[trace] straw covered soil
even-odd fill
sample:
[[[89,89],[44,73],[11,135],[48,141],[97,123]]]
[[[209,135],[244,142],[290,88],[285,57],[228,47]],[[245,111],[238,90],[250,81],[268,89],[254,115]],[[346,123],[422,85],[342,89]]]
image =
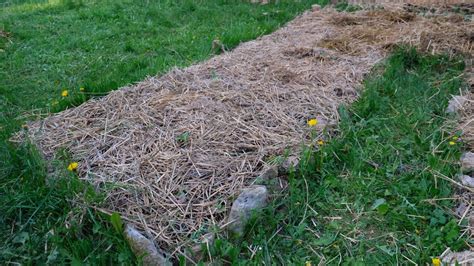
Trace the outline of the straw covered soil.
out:
[[[233,198],[259,175],[270,157],[281,154],[288,148],[295,152],[309,136],[307,120],[315,117],[327,124],[334,124],[338,122],[337,106],[354,101],[358,96],[357,88],[364,76],[397,43],[408,43],[430,51],[472,52],[472,39],[468,38],[473,25],[461,19],[429,18],[419,17],[412,13],[382,10],[342,14],[330,8],[321,11],[307,12],[273,34],[242,44],[234,50],[185,69],[175,69],[162,76],[152,77],[140,83],[112,92],[106,97],[91,100],[78,107],[64,111],[28,125],[30,137],[47,158],[52,158],[61,149],[66,149],[79,164],[78,175],[100,189],[108,189],[108,195],[102,208],[105,212],[117,212],[144,231],[163,249],[173,254],[181,253],[202,233],[212,226],[223,226]],[[316,128],[318,133],[323,132],[321,126]]]

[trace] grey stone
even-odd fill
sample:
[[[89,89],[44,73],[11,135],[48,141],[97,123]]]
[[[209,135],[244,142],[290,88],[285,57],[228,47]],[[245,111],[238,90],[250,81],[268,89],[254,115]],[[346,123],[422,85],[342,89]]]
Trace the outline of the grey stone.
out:
[[[458,96],[453,96],[451,100],[449,101],[448,106],[446,110],[446,113],[450,113],[453,114],[458,113],[458,111],[462,109],[464,104],[466,103],[467,99],[466,97],[457,95]]]
[[[467,173],[472,172],[474,171],[474,153],[470,152],[465,152],[461,157],[461,169],[463,173]]]
[[[131,225],[126,225],[124,232],[125,237],[131,248],[137,257],[143,256],[143,265],[148,266],[153,266],[157,265],[162,266],[169,266],[173,264],[170,263],[162,251],[158,250],[152,241],[147,238],[143,235]]]
[[[317,4],[313,4],[312,6],[312,10],[313,12],[316,11],[320,11],[321,10],[321,6]]]
[[[270,166],[266,168],[261,172],[261,173],[255,180],[253,184],[258,185],[266,185],[272,180],[278,178],[278,174],[279,174],[277,166]]]
[[[462,202],[456,207],[455,212],[455,214],[460,217],[462,217],[463,216],[465,212],[468,207],[468,205],[467,205],[463,202]]]
[[[263,171],[263,172],[261,176],[262,179],[267,180],[277,178],[279,173],[278,172],[278,167],[276,166],[271,166],[267,168]]]
[[[230,213],[229,218],[229,223],[228,230],[238,236],[241,236],[244,232],[245,226],[250,218],[254,211],[259,211],[267,205],[268,191],[266,187],[260,185],[256,185],[250,187],[243,190],[233,204]]]
[[[466,250],[468,251],[456,252],[450,251],[441,258],[441,260],[443,263],[443,265],[471,265],[471,264],[474,260],[474,252],[472,251]]]
[[[298,168],[299,162],[299,157],[297,156],[292,155],[287,157],[285,161],[283,161],[279,168],[279,170],[282,174],[286,174],[289,173],[291,168],[296,169]]]
[[[260,3],[262,5],[268,4],[269,2],[269,0],[252,0],[249,2],[256,4],[256,3]]]
[[[256,178],[253,185],[261,185],[265,186],[270,194],[279,194],[287,188],[287,181],[279,175],[284,175],[288,173],[288,168],[282,168],[283,163],[278,166],[274,165],[267,168],[263,171],[261,175]]]
[[[215,234],[211,232],[212,233],[208,233],[201,236],[200,239],[199,243],[198,243],[191,247],[191,252],[193,253],[189,256],[195,261],[193,262],[198,262],[203,260],[205,254],[204,253],[203,246],[207,246],[207,247],[211,246],[214,242],[215,238]]]
[[[474,188],[474,178],[468,175],[460,175],[459,178],[461,182],[464,186],[468,186],[469,187]]]

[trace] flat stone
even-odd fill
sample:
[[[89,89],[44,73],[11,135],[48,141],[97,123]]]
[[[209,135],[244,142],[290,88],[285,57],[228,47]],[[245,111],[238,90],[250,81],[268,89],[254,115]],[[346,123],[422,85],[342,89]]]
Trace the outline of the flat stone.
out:
[[[143,265],[148,266],[153,266],[157,265],[162,266],[172,266],[171,262],[165,257],[164,252],[158,250],[152,241],[147,238],[132,226],[127,224],[125,228],[124,233],[125,237],[131,248],[137,257],[143,256]]]
[[[204,253],[205,249],[203,249],[203,245],[209,248],[214,242],[215,238],[215,234],[211,232],[203,235],[200,238],[200,242],[195,245],[190,249],[192,253],[190,257],[195,261],[193,262],[198,262],[203,260],[205,254]]]
[[[471,265],[471,264],[474,260],[474,253],[473,251],[469,251],[455,252],[449,251],[446,255],[441,258],[442,262],[448,265]]]
[[[328,121],[325,117],[319,116],[316,117],[316,118],[318,121],[317,125],[314,128],[318,131],[322,131],[328,127],[329,126],[329,122]]]
[[[468,175],[460,175],[459,178],[461,182],[464,186],[468,186],[469,187],[474,188],[474,178]]]
[[[464,104],[466,103],[467,99],[466,97],[457,95],[458,96],[453,96],[451,100],[449,101],[448,106],[446,110],[446,113],[450,113],[453,114],[457,113],[462,109]]]
[[[274,166],[269,166],[264,169],[261,173],[255,180],[253,183],[255,185],[265,185],[265,186],[271,182],[273,180],[277,179],[279,174],[279,171],[278,166],[276,166],[272,165]]]
[[[461,157],[461,169],[463,173],[467,173],[472,172],[474,171],[474,153],[470,152],[465,152]]]
[[[278,166],[270,166],[264,170],[261,176],[262,179],[267,180],[277,178],[279,173],[278,170]]]
[[[233,204],[230,213],[228,220],[229,222],[228,230],[233,233],[237,236],[243,235],[245,227],[251,217],[252,213],[260,210],[266,206],[268,197],[268,191],[266,187],[261,185],[256,185],[245,189],[242,191]]]
[[[469,222],[470,232],[471,236],[474,235],[474,214],[470,216],[469,217]]]
[[[297,169],[299,164],[299,157],[297,156],[291,155],[293,156],[287,156],[289,157],[285,159],[279,167],[279,170],[281,174],[288,174],[292,168],[295,169]]]
[[[468,205],[467,205],[463,202],[462,202],[456,207],[455,212],[455,214],[460,217],[462,217],[468,207]]]
[[[321,9],[321,6],[317,4],[313,4],[311,8],[313,12],[318,11],[322,10]]]
[[[260,3],[262,5],[268,4],[269,2],[269,0],[251,0],[250,2],[255,4]]]

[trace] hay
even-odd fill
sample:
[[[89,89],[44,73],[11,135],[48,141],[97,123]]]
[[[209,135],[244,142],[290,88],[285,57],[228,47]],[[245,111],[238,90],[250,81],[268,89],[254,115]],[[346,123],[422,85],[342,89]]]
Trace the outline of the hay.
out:
[[[459,32],[469,25],[463,22],[454,25],[449,22],[436,23],[432,20],[416,18],[409,21],[367,12],[345,15],[360,19],[356,29],[334,23],[334,17],[342,16],[334,10],[325,9],[320,11],[306,13],[275,33],[241,45],[233,51],[184,69],[175,69],[160,77],[152,77],[140,83],[112,92],[106,97],[91,100],[76,108],[70,109],[29,125],[29,135],[46,157],[50,158],[60,149],[66,149],[80,164],[78,171],[79,177],[92,183],[99,189],[110,189],[102,209],[106,212],[119,212],[124,218],[146,232],[163,249],[173,254],[182,253],[202,234],[214,227],[223,227],[233,197],[244,187],[250,184],[263,168],[269,157],[282,154],[287,148],[297,153],[302,142],[309,139],[306,120],[317,117],[332,125],[338,121],[337,106],[354,101],[357,96],[356,87],[373,66],[385,56],[386,44],[402,42],[418,45],[422,32],[440,31],[448,36],[454,31]],[[471,51],[472,46],[462,46],[454,40],[437,39],[429,46],[439,48],[453,44],[462,51]],[[371,33],[360,35],[376,24],[381,36]],[[331,40],[344,40],[344,46],[329,45]]]
[[[330,20],[332,24],[342,27],[342,30],[321,40],[320,45],[326,48],[349,54],[357,54],[368,48],[384,49],[393,47],[397,44],[405,44],[417,47],[426,52],[433,53],[463,54],[470,55],[473,53],[473,38],[472,21],[459,20],[457,16],[435,16],[430,18],[426,18],[400,10],[394,11],[384,9],[382,10],[373,10],[365,12],[358,12],[357,14],[339,13],[334,15]]]

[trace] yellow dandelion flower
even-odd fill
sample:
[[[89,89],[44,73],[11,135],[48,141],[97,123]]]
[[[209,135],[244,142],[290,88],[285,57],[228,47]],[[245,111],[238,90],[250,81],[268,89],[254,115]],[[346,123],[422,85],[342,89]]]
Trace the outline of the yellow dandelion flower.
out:
[[[322,140],[320,140],[316,143],[318,143],[318,145],[324,145],[324,141]]]
[[[69,164],[67,168],[69,171],[76,171],[78,167],[78,163],[77,162],[73,162]]]
[[[449,141],[449,145],[453,146],[454,145],[457,143],[453,141]]]
[[[435,266],[441,266],[441,260],[438,258],[432,258],[432,264]]]
[[[61,92],[61,96],[63,97],[67,97],[68,95],[68,90],[64,90]]]
[[[312,266],[311,261],[306,261],[305,264],[305,266],[311,266],[311,264]]]
[[[318,124],[318,120],[316,119],[310,119],[310,121],[309,119],[307,123],[308,125],[308,126],[312,127],[317,125]]]
[[[85,90],[86,89],[82,87],[80,88],[79,89],[80,92],[84,92]]]

